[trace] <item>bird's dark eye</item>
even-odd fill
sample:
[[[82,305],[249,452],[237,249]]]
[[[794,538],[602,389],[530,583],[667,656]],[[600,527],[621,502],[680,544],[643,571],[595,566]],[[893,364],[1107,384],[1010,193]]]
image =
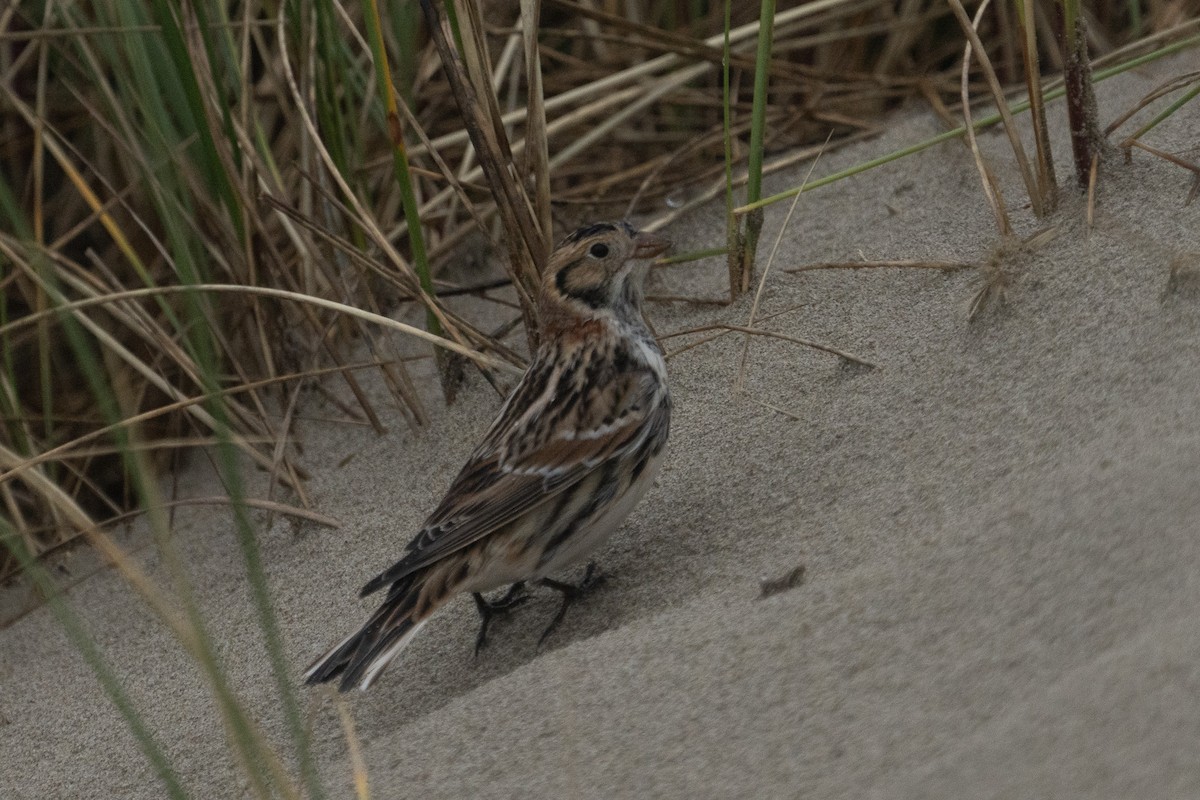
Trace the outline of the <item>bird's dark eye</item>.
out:
[[[595,258],[605,258],[609,253],[609,247],[603,243],[596,243],[591,246],[588,251],[589,255]]]

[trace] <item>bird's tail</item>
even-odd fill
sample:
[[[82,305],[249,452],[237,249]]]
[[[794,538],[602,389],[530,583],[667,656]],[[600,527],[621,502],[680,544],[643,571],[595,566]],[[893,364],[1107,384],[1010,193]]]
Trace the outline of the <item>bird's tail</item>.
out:
[[[339,691],[344,692],[355,686],[361,689],[367,689],[389,663],[402,651],[425,623],[442,604],[442,599],[431,603],[425,595],[425,582],[414,577],[394,584],[383,604],[371,616],[363,627],[340,642],[313,663],[303,675],[307,685],[329,682],[340,678]]]

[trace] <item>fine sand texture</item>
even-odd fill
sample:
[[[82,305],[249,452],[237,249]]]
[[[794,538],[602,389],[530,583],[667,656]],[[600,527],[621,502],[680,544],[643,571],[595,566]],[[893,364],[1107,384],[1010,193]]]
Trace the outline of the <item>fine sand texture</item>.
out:
[[[1001,131],[980,134],[1023,238],[1048,228],[1035,247],[1002,247],[966,147],[954,141],[800,197],[764,283],[756,326],[840,348],[877,365],[871,370],[788,340],[754,337],[737,389],[745,336],[730,332],[669,359],[676,406],[668,461],[656,485],[598,559],[608,581],[576,606],[540,652],[535,643],[558,601],[548,590],[493,626],[491,646],[472,658],[477,612],[467,597],[444,610],[368,692],[347,694],[375,798],[1180,798],[1200,798],[1200,201],[1185,207],[1192,174],[1142,151],[1104,164],[1091,231],[1071,173],[1062,101],[1049,104],[1063,202],[1051,218],[1034,220]],[[294,679],[325,648],[357,627],[372,607],[356,590],[399,556],[496,412],[502,399],[474,372],[455,406],[441,403],[424,362],[416,363],[432,422],[415,429],[390,405],[387,436],[341,422],[314,394],[299,433],[317,510],[341,521],[338,529],[256,518]],[[45,607],[0,632],[0,798],[157,798],[164,795],[125,724]],[[201,674],[113,571],[99,568],[67,594],[198,798],[247,796]],[[233,684],[267,735],[282,746],[285,730],[227,508],[178,509],[173,525]],[[318,759],[334,797],[352,797],[350,758],[330,692],[305,689]],[[940,133],[942,124],[916,109],[891,121],[884,136],[823,156],[813,175],[824,175]],[[1099,85],[1102,125],[1168,77],[1200,68],[1195,52]],[[720,323],[746,325],[754,296],[727,306],[652,301],[648,312],[659,335]],[[650,295],[722,296],[726,267],[717,259],[653,272]],[[1146,138],[1158,149],[1200,161],[1200,103],[1194,101]],[[717,202],[668,226],[682,251],[723,244],[723,205]],[[810,263],[868,259],[934,259],[993,265],[987,270],[868,269],[785,272]],[[167,575],[138,527],[117,536],[161,582]],[[185,495],[219,492],[200,460],[180,478]],[[786,202],[767,211],[759,276],[786,217]],[[972,300],[987,281],[1006,290],[969,321]],[[55,569],[65,580],[86,574],[89,554],[79,551]],[[794,586],[762,598],[762,583],[804,566]],[[807,167],[768,179],[768,192],[801,184]],[[720,331],[663,339],[668,352]],[[20,586],[4,590],[5,612],[24,601]]]

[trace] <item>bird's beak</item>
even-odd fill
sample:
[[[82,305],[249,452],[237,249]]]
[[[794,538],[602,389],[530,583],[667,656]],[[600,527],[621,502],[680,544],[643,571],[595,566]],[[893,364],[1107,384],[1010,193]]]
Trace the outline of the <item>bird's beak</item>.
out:
[[[648,232],[640,232],[634,238],[634,249],[632,259],[649,259],[657,257],[671,247],[671,242],[663,236]]]

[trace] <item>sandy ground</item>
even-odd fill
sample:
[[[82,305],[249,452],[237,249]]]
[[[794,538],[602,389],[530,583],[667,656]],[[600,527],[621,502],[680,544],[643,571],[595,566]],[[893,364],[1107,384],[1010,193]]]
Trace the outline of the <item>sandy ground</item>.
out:
[[[1004,257],[1008,300],[967,321],[981,273],[902,270],[782,272],[810,262],[860,258],[989,260],[999,243],[966,149],[954,142],[805,196],[786,232],[761,299],[765,328],[842,347],[880,366],[868,371],[786,341],[754,339],[742,395],[734,389],[744,339],[731,334],[670,359],[677,408],[669,460],[657,485],[599,559],[611,580],[572,612],[542,653],[534,645],[557,600],[547,592],[494,626],[492,646],[473,660],[474,608],[465,598],[446,609],[370,692],[347,696],[362,740],[374,797],[1200,798],[1200,202],[1184,208],[1190,175],[1143,152],[1105,168],[1091,234],[1082,202],[1069,190],[1058,213],[1043,223],[1016,209],[1020,235],[1051,226],[1058,236],[1035,250]],[[314,656],[360,623],[369,607],[354,592],[400,553],[501,402],[477,376],[451,409],[430,396],[431,425],[413,431],[393,412],[386,437],[335,423],[306,423],[302,436],[318,509],[343,522],[337,531],[279,521],[260,535],[296,678]],[[163,795],[124,724],[45,608],[0,632],[0,798],[155,798]],[[69,593],[197,797],[235,797],[244,792],[199,674],[115,575],[102,570]],[[265,731],[282,742],[284,730],[227,512],[181,510],[175,526],[233,681]],[[315,748],[335,797],[351,796],[348,751],[327,694],[305,690],[314,703]],[[925,138],[940,126],[923,114],[897,117],[886,136],[824,157],[818,176]],[[1102,120],[1110,120],[1165,77],[1200,67],[1195,54],[1101,85]],[[746,323],[748,298],[730,307],[654,303],[649,311],[660,334],[717,322]],[[717,261],[654,274],[651,293],[718,296],[725,268]],[[1155,146],[1197,161],[1200,104],[1194,102],[1148,138]],[[689,250],[722,243],[722,210],[715,205],[672,226],[667,233]],[[1001,133],[981,136],[1014,206],[1023,198]],[[801,566],[806,578],[793,589],[759,600],[760,580]],[[1069,184],[1062,103],[1051,104],[1061,184]],[[200,467],[185,475],[196,495],[214,491]],[[767,253],[785,214],[781,205],[767,214]],[[808,168],[769,180],[770,191],[799,184]],[[163,575],[148,547],[140,555],[154,575]]]

